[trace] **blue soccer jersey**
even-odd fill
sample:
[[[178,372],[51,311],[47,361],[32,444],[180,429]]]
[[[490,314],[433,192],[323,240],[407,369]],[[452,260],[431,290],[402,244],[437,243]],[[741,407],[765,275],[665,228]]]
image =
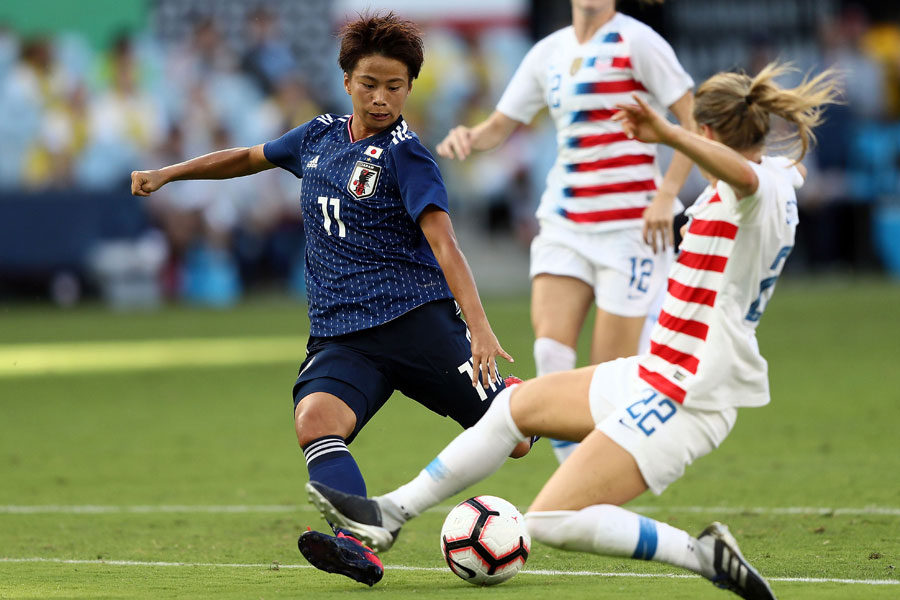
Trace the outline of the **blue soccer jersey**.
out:
[[[324,114],[263,145],[266,160],[302,178],[301,203],[307,240],[306,257],[306,280],[312,336],[329,337],[370,328],[387,322],[427,302],[452,297],[445,278],[417,221],[429,205],[448,212],[447,193],[436,162],[402,118],[382,132],[358,141],[352,141],[349,126],[350,116]]]

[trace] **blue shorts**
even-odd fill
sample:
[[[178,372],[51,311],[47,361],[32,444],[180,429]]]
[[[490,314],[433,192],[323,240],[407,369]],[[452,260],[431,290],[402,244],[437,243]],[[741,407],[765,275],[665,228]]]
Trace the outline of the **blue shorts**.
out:
[[[495,396],[504,386],[502,381],[487,388],[472,386],[471,348],[466,327],[453,300],[439,300],[422,305],[387,323],[357,332],[333,337],[309,337],[306,356],[293,389],[294,407],[305,397],[315,392],[326,392],[337,396],[355,412],[357,419],[356,426],[346,442],[351,441],[396,390],[436,413],[453,419],[465,428],[474,425],[486,411]]]

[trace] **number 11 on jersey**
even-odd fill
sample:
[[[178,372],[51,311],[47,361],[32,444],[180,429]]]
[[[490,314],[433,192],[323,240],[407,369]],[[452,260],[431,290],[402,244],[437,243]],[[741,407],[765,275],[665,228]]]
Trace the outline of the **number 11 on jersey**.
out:
[[[332,218],[329,214],[329,206],[330,206],[334,221],[338,223],[338,237],[346,237],[346,228],[340,217],[340,199],[336,198],[328,198],[320,195],[317,202],[320,204],[323,216],[323,226],[328,235],[332,235],[331,228]]]

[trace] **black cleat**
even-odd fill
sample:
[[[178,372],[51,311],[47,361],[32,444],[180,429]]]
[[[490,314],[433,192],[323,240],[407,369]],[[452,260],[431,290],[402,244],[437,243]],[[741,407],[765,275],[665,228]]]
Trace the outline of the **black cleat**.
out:
[[[379,558],[367,547],[354,538],[341,532],[335,537],[316,531],[306,531],[298,538],[298,548],[303,555],[314,567],[325,572],[341,574],[358,582],[372,586],[383,578],[383,565]]]
[[[339,491],[317,482],[307,482],[306,487],[310,500],[319,510],[325,519],[334,526],[348,531],[375,550],[381,552],[391,548],[400,530],[392,532],[383,527],[381,508],[375,500]]]
[[[712,565],[715,575],[709,578],[717,587],[729,590],[747,600],[776,600],[774,594],[766,581],[755,568],[751,566],[741,553],[736,541],[726,526],[715,521],[697,537],[698,543],[708,546],[709,554],[713,561]]]

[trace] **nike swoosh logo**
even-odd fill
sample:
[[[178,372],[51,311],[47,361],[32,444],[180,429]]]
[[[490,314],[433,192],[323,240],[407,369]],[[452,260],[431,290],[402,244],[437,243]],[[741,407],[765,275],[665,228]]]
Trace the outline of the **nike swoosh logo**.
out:
[[[303,375],[310,367],[313,363],[316,360],[317,356],[314,356],[301,371],[298,375],[298,377]]]
[[[632,431],[635,431],[635,429],[626,423],[620,418],[619,421],[619,423],[628,429]]]

